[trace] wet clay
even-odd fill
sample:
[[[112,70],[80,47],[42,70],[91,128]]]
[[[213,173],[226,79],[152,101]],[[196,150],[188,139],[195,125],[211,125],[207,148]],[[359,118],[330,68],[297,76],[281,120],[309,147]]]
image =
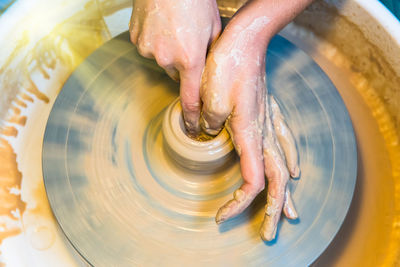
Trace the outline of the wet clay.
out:
[[[358,179],[355,196],[347,218],[337,237],[323,255],[316,261],[315,266],[324,266],[329,263],[336,266],[351,265],[374,265],[393,266],[400,258],[398,246],[400,238],[399,221],[399,214],[400,194],[398,184],[400,173],[400,152],[398,131],[399,127],[397,97],[398,90],[388,90],[388,88],[397,88],[400,83],[400,78],[379,52],[379,49],[368,41],[359,28],[344,17],[338,14],[336,9],[320,1],[314,4],[301,16],[296,19],[296,23],[289,26],[283,34],[311,55],[330,77],[338,89],[345,102],[354,126],[358,143],[359,158]],[[311,20],[320,21],[317,27],[307,22]]]
[[[219,134],[213,138],[209,135],[205,133],[199,135],[204,139],[199,141],[199,137],[193,138],[189,136],[184,126],[182,111],[179,97],[173,102],[171,103],[165,113],[163,120],[162,131],[166,149],[174,162],[182,166],[190,166],[191,170],[194,171],[203,172],[206,168],[209,173],[220,171],[220,168],[227,165],[233,158],[233,147],[228,133],[224,128]]]
[[[178,262],[192,261],[200,264],[209,258],[210,245],[218,253],[211,256],[214,263],[241,263],[253,259],[264,262],[274,258],[265,255],[275,253],[285,244],[292,244],[289,239],[304,234],[299,228],[314,224],[293,225],[282,219],[283,226],[279,231],[281,241],[272,249],[260,240],[259,229],[264,216],[265,192],[241,215],[219,226],[215,224],[215,214],[219,207],[231,199],[233,194],[237,201],[243,203],[248,200],[239,192],[232,194],[243,184],[237,159],[227,169],[216,172],[206,168],[201,171],[190,172],[192,166],[180,166],[170,161],[163,134],[163,118],[168,106],[178,95],[179,87],[161,71],[155,71],[154,62],[143,59],[129,43],[121,43],[121,39],[126,41],[127,32],[101,47],[95,56],[112,50],[113,45],[119,45],[120,49],[116,56],[106,64],[101,64],[95,79],[87,85],[74,83],[74,78],[86,75],[87,65],[103,57],[91,57],[76,70],[61,92],[47,123],[43,147],[43,169],[49,198],[54,212],[68,238],[85,258],[93,265],[118,263],[124,265],[132,261],[156,263],[161,257],[151,257],[155,251],[162,256],[163,262]],[[326,189],[331,184],[320,178],[326,177],[324,168],[312,163],[312,154],[304,156],[306,179],[297,185],[300,191],[306,182],[314,181]],[[303,208],[298,211],[304,215],[303,220],[312,220],[314,216],[306,216]],[[313,198],[315,203],[324,203],[315,200],[313,194],[303,195],[307,198]],[[63,105],[65,98],[76,106]],[[123,251],[118,249],[122,241],[125,245]],[[255,253],[245,254],[249,247]],[[193,142],[181,131],[182,136]],[[288,42],[277,38],[289,46]],[[296,203],[305,203],[296,199]],[[299,197],[297,191],[293,195]],[[97,234],[101,229],[102,235]],[[77,201],[63,201],[69,199]]]

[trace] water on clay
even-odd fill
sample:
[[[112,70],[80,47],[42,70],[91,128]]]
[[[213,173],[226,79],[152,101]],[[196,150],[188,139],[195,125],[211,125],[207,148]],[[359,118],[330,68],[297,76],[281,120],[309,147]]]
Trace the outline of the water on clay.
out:
[[[151,61],[139,57],[125,33],[106,44],[89,57],[70,77],[56,101],[48,121],[43,145],[43,169],[46,188],[50,203],[57,219],[66,236],[81,255],[95,266],[142,264],[248,264],[256,265],[309,264],[325,249],[340,227],[351,201],[355,183],[357,163],[355,141],[350,120],[340,97],[332,83],[310,58],[282,37],[276,37],[270,46],[267,65],[268,87],[279,103],[297,141],[302,178],[289,184],[300,218],[292,223],[284,219],[279,223],[278,238],[272,242],[261,242],[259,230],[264,214],[265,192],[241,215],[219,226],[213,221],[217,208],[227,201],[242,182],[237,158],[219,172],[195,172],[174,163],[166,152],[161,129],[164,110],[178,95],[178,85],[172,81]],[[291,252],[301,249],[303,253],[290,256]]]

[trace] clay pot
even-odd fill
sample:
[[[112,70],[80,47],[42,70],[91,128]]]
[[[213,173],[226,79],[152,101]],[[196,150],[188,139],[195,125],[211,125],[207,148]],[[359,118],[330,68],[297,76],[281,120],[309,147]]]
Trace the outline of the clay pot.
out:
[[[221,170],[230,163],[235,154],[232,148],[234,148],[229,135],[224,127],[217,136],[209,140],[204,141],[200,141],[193,138],[189,137],[185,128],[182,113],[182,109],[180,101],[178,97],[167,109],[164,116],[162,129],[165,142],[166,150],[173,161],[182,167],[197,172],[213,172]]]

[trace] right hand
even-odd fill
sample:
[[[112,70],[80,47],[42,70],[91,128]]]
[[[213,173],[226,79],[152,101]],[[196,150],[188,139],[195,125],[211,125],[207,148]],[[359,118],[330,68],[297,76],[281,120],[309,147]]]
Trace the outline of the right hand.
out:
[[[139,53],[143,56],[149,58],[154,58],[170,77],[176,81],[180,80],[180,94],[185,124],[189,134],[194,136],[198,134],[200,130],[199,121],[201,106],[199,91],[200,83],[206,57],[208,47],[218,38],[221,30],[221,22],[217,5],[215,0],[195,0],[191,1],[185,0],[134,0],[133,9],[130,24],[130,38],[132,43],[136,45]]]
[[[246,209],[265,186],[264,174],[268,179],[267,200],[264,219],[260,231],[261,238],[269,242],[276,237],[277,225],[282,212],[290,219],[296,219],[298,215],[294,207],[288,186],[289,176],[295,177],[299,176],[298,156],[294,138],[281,113],[278,105],[273,98],[268,96],[266,80],[265,62],[267,46],[270,41],[266,33],[273,25],[266,16],[253,17],[247,12],[239,12],[229,23],[209,53],[202,78],[202,84],[200,92],[203,103],[201,120],[204,131],[212,135],[216,135],[224,125],[228,131],[239,156],[243,183],[233,194],[233,198],[224,204],[219,210],[215,218],[218,224],[236,216]]]

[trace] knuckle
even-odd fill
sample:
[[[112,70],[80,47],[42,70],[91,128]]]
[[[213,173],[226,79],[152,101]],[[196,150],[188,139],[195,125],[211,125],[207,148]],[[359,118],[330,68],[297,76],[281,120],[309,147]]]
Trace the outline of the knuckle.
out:
[[[254,190],[257,194],[264,190],[265,186],[265,182],[264,179],[259,181],[254,182],[253,187],[254,185]]]
[[[196,68],[198,65],[198,64],[197,60],[191,57],[184,57],[186,58],[182,59],[182,63],[181,64],[183,69],[188,70]]]
[[[183,70],[190,70],[198,68],[204,60],[202,57],[196,55],[199,54],[199,50],[195,49],[190,49],[190,51],[183,51],[183,53],[181,55],[180,64]]]
[[[140,55],[142,55],[144,57],[148,58],[152,57],[152,53],[150,44],[147,40],[146,42],[144,37],[143,39],[143,36],[139,36],[137,43],[137,49]]]
[[[286,186],[288,180],[286,177],[286,176],[288,177],[289,176],[288,172],[284,171],[280,171],[276,170],[271,172],[266,170],[266,175],[269,182],[275,184],[276,188],[280,190],[284,190]]]
[[[171,59],[163,54],[164,53],[156,53],[155,57],[158,65],[165,69],[166,68],[172,65],[173,65],[173,63]]]
[[[190,102],[187,101],[183,102],[182,103],[182,109],[183,109],[185,113],[195,113],[199,112],[200,108],[200,103],[195,101],[194,102]]]
[[[152,54],[150,50],[140,45],[137,45],[137,49],[139,54],[144,57],[149,58],[153,57],[152,56]]]
[[[280,171],[276,168],[273,166],[266,165],[265,168],[265,173],[269,182],[278,182],[280,176]]]
[[[131,30],[130,33],[130,39],[131,43],[134,43],[132,44],[137,45],[137,35],[135,30]]]
[[[216,105],[212,103],[208,105],[207,105],[204,113],[209,119],[216,120],[225,120],[228,116],[230,114],[230,110],[224,105]]]
[[[251,195],[257,195],[262,191],[263,191],[265,187],[265,183],[264,179],[258,179],[253,181],[252,181],[247,184],[249,189],[249,192],[251,192]]]

